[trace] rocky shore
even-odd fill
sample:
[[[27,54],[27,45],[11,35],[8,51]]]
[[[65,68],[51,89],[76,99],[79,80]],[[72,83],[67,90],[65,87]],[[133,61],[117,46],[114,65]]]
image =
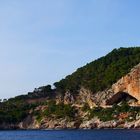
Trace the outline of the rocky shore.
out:
[[[98,118],[95,118],[93,119],[81,122],[75,121],[68,121],[65,119],[52,120],[46,119],[39,123],[35,120],[33,122],[33,119],[30,123],[25,120],[22,122],[18,124],[5,124],[5,123],[0,125],[0,129],[3,130],[43,130],[50,130],[67,129],[139,129],[140,127],[140,119],[135,121],[130,122],[126,122],[118,120],[119,121],[113,120],[104,122],[99,120]]]

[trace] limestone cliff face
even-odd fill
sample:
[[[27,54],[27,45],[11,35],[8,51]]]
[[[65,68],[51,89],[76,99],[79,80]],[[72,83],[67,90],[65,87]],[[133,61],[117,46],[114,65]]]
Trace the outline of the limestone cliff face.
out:
[[[110,97],[106,100],[110,101],[108,100],[113,101],[114,99],[114,102],[116,97],[116,100],[120,98],[119,97],[123,96],[123,95],[127,94],[135,98],[138,102],[139,104],[140,102],[140,64],[139,64],[133,68],[127,75],[123,77],[114,84],[113,84],[111,89],[109,90],[112,92],[108,93],[108,97]]]
[[[123,77],[116,83],[112,86],[112,91],[113,89],[114,94],[121,92],[123,92],[127,93],[132,96],[135,97],[139,102],[140,100],[140,64],[138,65],[132,69],[130,73]]]

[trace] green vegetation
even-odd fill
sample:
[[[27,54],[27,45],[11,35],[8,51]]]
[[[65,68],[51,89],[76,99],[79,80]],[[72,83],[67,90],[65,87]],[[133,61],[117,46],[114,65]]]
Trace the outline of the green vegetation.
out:
[[[86,110],[89,112],[88,117],[90,119],[96,117],[98,117],[101,121],[105,121],[116,120],[122,119],[122,121],[132,121],[136,119],[136,115],[140,113],[140,108],[138,107],[132,107],[127,104],[127,102],[122,102],[122,104],[120,105],[113,105],[113,107],[109,108],[96,107],[92,109]]]
[[[4,123],[2,122],[9,123],[17,123],[21,121],[26,117],[29,115],[29,110],[32,109],[33,109],[38,105],[34,104],[26,104],[25,102],[19,101],[15,102],[11,101],[7,101],[5,102],[0,104],[0,123]]]
[[[46,108],[47,109],[35,112],[35,115],[38,121],[40,121],[42,117],[52,118],[56,118],[57,119],[62,118],[73,119],[75,115],[76,111],[75,111],[74,107],[71,106],[71,105],[60,103],[58,104],[57,105],[55,101],[49,101],[48,103],[47,101]]]
[[[109,87],[120,78],[129,72],[131,69],[132,68],[139,63],[140,63],[140,47],[135,47],[131,48],[125,48],[115,49],[110,53],[109,54],[94,61],[79,69],[71,75],[70,75],[58,82],[54,83],[56,90],[62,93],[70,89],[71,93],[77,93],[80,87],[82,86],[89,89],[94,92],[101,91]]]
[[[51,87],[51,85],[46,85],[48,86],[44,86],[37,88],[35,88],[33,92],[28,92],[28,94],[26,95],[21,95],[14,97],[16,98],[12,98],[9,100],[17,100],[15,101],[30,99],[34,99],[43,98],[41,97],[45,98],[46,97],[51,98],[55,96],[53,93],[54,93],[54,91]]]

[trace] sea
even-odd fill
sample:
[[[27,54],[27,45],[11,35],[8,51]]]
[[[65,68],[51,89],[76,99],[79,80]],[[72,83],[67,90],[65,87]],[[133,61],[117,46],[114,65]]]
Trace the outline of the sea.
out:
[[[137,130],[122,130],[116,129],[112,130],[108,129],[103,129],[105,130],[43,130],[19,131],[0,131],[0,140],[140,140],[140,130],[136,129]]]

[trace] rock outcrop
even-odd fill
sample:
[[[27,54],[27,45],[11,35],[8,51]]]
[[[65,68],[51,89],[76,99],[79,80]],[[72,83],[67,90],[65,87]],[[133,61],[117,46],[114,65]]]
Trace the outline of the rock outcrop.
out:
[[[106,105],[104,104],[108,104],[110,105],[116,102],[125,96],[127,96],[127,95],[138,101],[138,104],[140,104],[140,64],[139,64],[133,68],[127,75],[123,77],[114,84],[112,86],[109,90],[106,90],[102,92],[101,93],[98,97],[99,99],[99,97],[103,100],[99,103]],[[102,97],[103,95],[104,97],[104,98]]]

